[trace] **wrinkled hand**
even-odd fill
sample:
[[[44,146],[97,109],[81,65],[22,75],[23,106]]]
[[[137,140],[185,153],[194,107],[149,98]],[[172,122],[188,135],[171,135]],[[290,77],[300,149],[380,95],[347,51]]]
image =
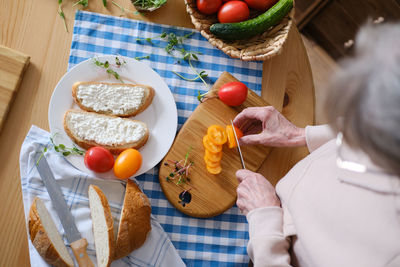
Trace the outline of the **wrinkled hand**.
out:
[[[280,147],[302,146],[306,145],[305,133],[305,129],[296,126],[290,122],[272,106],[267,106],[265,107],[253,107],[247,108],[237,115],[233,122],[236,126],[242,130],[244,136],[239,139],[239,143],[245,145],[254,145],[252,144]]]
[[[260,174],[247,170],[242,169],[236,172],[236,176],[240,183],[237,189],[237,205],[243,214],[247,215],[251,210],[263,207],[277,206],[279,207],[281,203],[277,196],[274,188],[269,181]]]

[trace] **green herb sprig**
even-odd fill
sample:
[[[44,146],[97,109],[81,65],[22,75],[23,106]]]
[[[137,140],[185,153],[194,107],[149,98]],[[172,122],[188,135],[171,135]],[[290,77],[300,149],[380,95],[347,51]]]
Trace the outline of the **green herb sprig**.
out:
[[[58,11],[57,11],[59,15],[63,20],[65,29],[68,33],[69,32],[67,27],[65,15],[62,9],[62,0],[58,0]]]
[[[139,56],[134,58],[139,61],[143,59],[150,59],[150,56],[148,55],[144,56]]]
[[[88,5],[89,1],[87,0],[80,0],[76,2],[72,5],[74,6],[78,5],[78,4],[85,8],[89,6]]]
[[[120,76],[112,67],[120,68],[121,67],[126,64],[126,61],[124,59],[120,60],[119,57],[115,57],[115,64],[113,65],[109,63],[109,61],[102,62],[100,61],[96,58],[93,59],[94,64],[99,67],[104,68],[108,74],[112,75],[116,79],[124,83]]]
[[[134,6],[141,9],[146,10],[152,10],[156,9],[160,7],[168,1],[166,0],[135,0],[137,1],[132,1]]]
[[[58,144],[58,145],[55,143],[53,138],[54,136],[55,138],[56,134],[51,137],[50,136],[51,147],[53,147],[55,151],[60,153],[64,156],[75,155],[84,155],[85,153],[85,151],[81,150],[75,146],[73,147],[67,147],[63,144]],[[37,165],[41,159],[48,150],[50,148],[47,146],[45,146],[41,154],[36,163]]]
[[[191,78],[184,77],[184,76],[174,71],[171,71],[179,77],[184,80],[193,82],[199,80],[201,80],[206,87],[209,88],[209,86],[205,79],[209,75],[204,70],[199,72],[193,65],[193,61],[199,61],[198,55],[202,55],[202,53],[197,51],[189,51],[185,49],[184,45],[184,41],[190,37],[194,33],[192,32],[183,36],[178,36],[174,33],[169,33],[163,32],[161,35],[153,37],[143,38],[137,38],[135,42],[141,43],[144,41],[151,45],[157,46],[161,47],[152,41],[156,39],[161,39],[167,42],[167,44],[164,48],[165,52],[169,54],[178,59],[177,63],[180,63],[182,59],[188,63],[190,68],[195,74],[195,76]],[[208,92],[202,95],[199,90],[197,98],[201,103]],[[181,54],[179,59],[174,55],[174,50]]]
[[[134,15],[140,15],[138,14],[145,15],[143,14],[138,11],[133,11],[125,8],[119,4],[114,1],[111,1],[112,4],[116,6],[120,9],[122,13],[132,13]]]

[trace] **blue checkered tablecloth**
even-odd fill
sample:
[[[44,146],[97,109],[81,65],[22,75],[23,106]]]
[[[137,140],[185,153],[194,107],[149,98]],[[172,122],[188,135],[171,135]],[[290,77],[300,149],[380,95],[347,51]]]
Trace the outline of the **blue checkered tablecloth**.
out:
[[[183,80],[174,74],[172,70],[188,77],[195,77],[185,61],[178,63],[176,58],[170,56],[164,51],[162,41],[153,41],[157,45],[152,45],[145,42],[138,43],[135,39],[158,36],[163,32],[172,32],[180,36],[193,32],[191,29],[163,25],[81,11],[77,11],[76,15],[69,61],[69,68],[88,58],[110,54],[131,57],[140,57],[150,55],[149,59],[141,60],[152,68],[166,81],[174,96],[178,111],[178,125],[182,125],[199,103],[196,98],[198,89],[203,92],[207,90],[202,82],[191,82]],[[183,214],[174,208],[166,199],[161,190],[158,179],[158,166],[137,178],[145,194],[149,197],[152,207],[152,214],[161,225],[187,266],[247,266],[249,260],[246,250],[248,239],[248,227],[245,216],[241,215],[236,205],[221,215],[207,219],[192,218]],[[202,53],[199,57],[199,62],[195,62],[195,67],[199,70],[205,70],[208,75],[207,82],[212,85],[223,71],[228,71],[257,93],[261,92],[262,62],[245,62],[230,58],[219,50],[213,47],[196,31],[185,43],[186,50],[197,51]]]
[[[142,60],[156,71],[166,82],[173,93],[177,106],[179,127],[183,124],[198,104],[196,96],[199,89],[205,92],[206,89],[202,82],[190,82],[183,80],[174,74],[172,70],[187,76],[194,76],[185,61],[177,64],[177,60],[166,53],[163,48],[166,44],[151,45],[146,42],[136,42],[137,37],[144,38],[157,36],[164,32],[172,32],[181,37],[195,30],[185,28],[163,25],[104,15],[88,12],[78,11],[76,15],[69,62],[69,68],[82,61],[95,56],[113,54],[131,57],[140,57],[149,55],[150,59]],[[183,214],[174,208],[166,199],[161,190],[158,179],[158,166],[150,171],[136,178],[141,184],[146,195],[150,198],[152,206],[152,213],[166,231],[181,257],[188,266],[232,266],[247,265],[249,261],[246,250],[248,239],[248,227],[246,219],[240,212],[236,206],[216,217],[208,219],[202,219],[192,218]],[[208,83],[213,84],[223,71],[228,71],[254,91],[260,93],[261,89],[262,69],[262,62],[245,62],[230,58],[219,50],[211,46],[208,41],[196,31],[185,43],[185,50],[202,52],[196,65],[198,70],[205,70],[209,76]]]

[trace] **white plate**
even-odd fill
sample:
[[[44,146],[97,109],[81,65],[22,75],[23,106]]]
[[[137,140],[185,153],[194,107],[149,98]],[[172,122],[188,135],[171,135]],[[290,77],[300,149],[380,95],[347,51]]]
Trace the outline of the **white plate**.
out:
[[[118,56],[126,61],[125,65],[118,69],[114,68],[120,75],[122,80],[127,83],[142,84],[149,85],[155,89],[155,95],[152,103],[145,111],[134,117],[146,123],[150,131],[150,135],[146,144],[139,150],[143,158],[142,166],[135,175],[139,175],[151,169],[165,156],[171,146],[175,136],[177,127],[177,111],[175,102],[172,94],[168,86],[163,80],[155,71],[145,64],[134,59]],[[110,77],[103,68],[98,67],[93,64],[93,58],[80,63],[74,67],[64,75],[57,85],[53,93],[50,101],[48,117],[51,134],[55,137],[55,144],[61,143],[71,148],[75,145],[65,132],[63,125],[63,119],[65,112],[69,109],[79,109],[72,97],[72,85],[76,82],[82,81],[113,82],[118,82],[114,77]],[[102,178],[115,178],[112,171],[105,173],[95,173],[85,167],[83,156],[70,156],[65,157],[73,166],[90,175]],[[110,63],[115,63],[115,56],[104,56],[97,59],[104,63],[107,59]]]

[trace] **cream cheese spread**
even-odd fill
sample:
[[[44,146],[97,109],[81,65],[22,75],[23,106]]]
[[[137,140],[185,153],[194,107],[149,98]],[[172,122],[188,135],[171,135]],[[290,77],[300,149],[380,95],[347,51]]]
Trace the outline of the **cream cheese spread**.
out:
[[[116,115],[122,115],[137,110],[141,106],[144,101],[146,88],[138,86],[114,84],[108,84],[97,83],[93,84],[82,84],[78,85],[76,96],[83,105],[97,112],[111,112]]]
[[[146,127],[136,121],[129,119],[115,118],[111,117],[111,118],[90,113],[80,113],[70,112],[67,119],[68,126],[73,134],[79,138],[84,140],[93,141],[99,144],[114,146],[128,143],[136,142],[143,138],[146,133]]]

